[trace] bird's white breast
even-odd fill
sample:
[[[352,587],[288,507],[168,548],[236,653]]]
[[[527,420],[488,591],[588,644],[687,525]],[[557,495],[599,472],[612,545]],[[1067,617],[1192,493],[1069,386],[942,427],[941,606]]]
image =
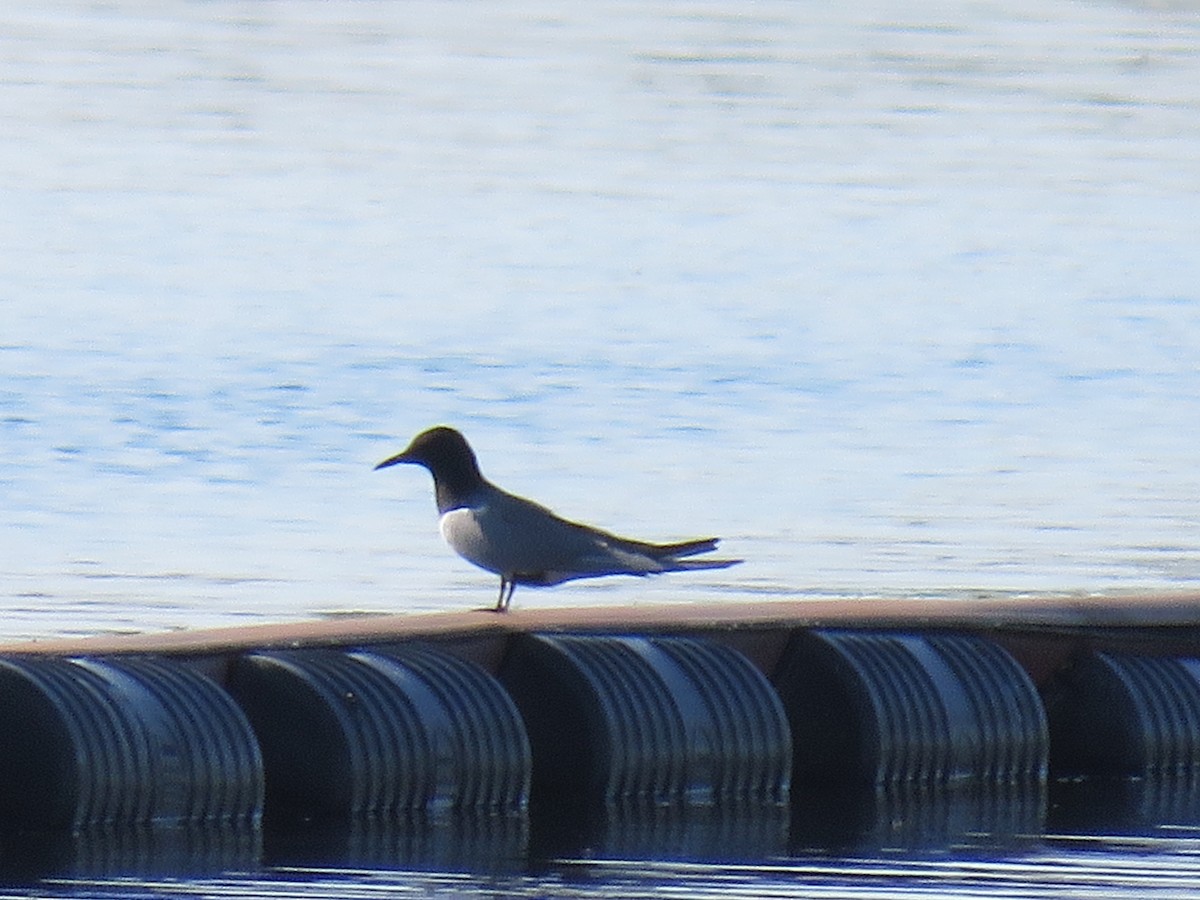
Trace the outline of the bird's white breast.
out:
[[[503,571],[503,564],[496,557],[494,545],[486,537],[479,518],[482,509],[465,507],[450,510],[440,516],[439,529],[444,539],[455,552],[468,561],[488,571],[499,574]]]

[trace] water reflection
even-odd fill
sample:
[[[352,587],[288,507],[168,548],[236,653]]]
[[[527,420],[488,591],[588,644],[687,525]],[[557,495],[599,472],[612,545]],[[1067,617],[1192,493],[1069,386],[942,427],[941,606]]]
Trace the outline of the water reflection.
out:
[[[731,804],[707,807],[661,806],[634,804],[535,810],[533,815],[474,815],[416,816],[395,820],[274,823],[263,830],[158,828],[95,829],[76,835],[25,834],[6,837],[0,846],[4,880],[12,882],[48,877],[94,879],[114,877],[213,877],[223,872],[286,869],[413,870],[485,873],[518,873],[541,868],[556,860],[644,860],[689,862],[703,865],[754,864],[790,857],[845,855],[867,857],[905,853],[922,855],[967,849],[1015,851],[1033,847],[1045,832],[1046,792],[1038,787],[992,789],[855,790],[798,795],[794,808],[768,804]]]
[[[1076,886],[1106,897],[1143,897],[1148,886],[1194,886],[1197,841],[1184,830],[1163,830],[1162,824],[1200,826],[1200,793],[1194,784],[1162,779],[1062,783],[1034,788],[808,792],[797,795],[794,814],[778,807],[688,809],[636,806],[536,816],[469,816],[317,825],[300,823],[248,833],[194,829],[97,830],[79,836],[9,835],[0,843],[3,877],[13,896],[147,897],[152,896],[319,897],[375,896],[383,890],[430,895],[566,898],[601,892],[607,897],[798,897],[862,898],[890,891],[939,898],[984,890],[997,897],[1055,897]]]
[[[810,792],[795,797],[789,851],[794,855],[816,852],[852,853],[859,856],[901,852],[923,853],[943,851],[951,848],[1012,849],[1033,845],[1044,832],[1048,797],[1044,785],[1034,783],[1017,785],[975,785],[946,788],[913,787],[848,789],[835,792]]]
[[[92,828],[76,833],[27,832],[6,834],[0,837],[0,878],[9,883],[33,881],[47,877],[92,879],[135,875],[142,878],[164,876],[187,878],[210,877],[222,872],[258,868],[263,851],[262,834],[259,828],[226,826],[220,827],[158,827],[152,826]]]
[[[82,880],[175,878],[192,880],[218,877],[227,872],[258,872],[281,868],[445,871],[495,873],[524,871],[529,857],[529,824],[525,815],[482,815],[357,822],[294,822],[283,828],[116,827],[90,829],[77,834],[37,832],[5,835],[0,842],[0,883],[24,884],[46,879]]]
[[[1086,835],[1152,835],[1162,833],[1163,829],[1200,828],[1200,776],[1194,775],[1096,778],[1061,782],[1054,785],[1048,827],[1055,833]]]
[[[532,815],[453,815],[382,821],[278,823],[263,830],[227,828],[96,828],[78,834],[14,833],[0,838],[0,877],[11,884],[49,877],[91,879],[118,877],[210,877],[233,870],[249,872],[282,868],[517,873],[543,868],[551,860],[631,860],[684,861],[705,865],[752,864],[785,858],[848,856],[859,858],[984,853],[1022,854],[1043,846],[1047,835],[1162,836],[1164,828],[1200,828],[1200,779],[1095,779],[1039,785],[874,790],[870,788],[797,792],[793,808],[756,804],[693,808],[633,805],[539,811]]]
[[[295,823],[287,827],[267,829],[263,860],[268,867],[348,868],[353,869],[414,869],[442,871],[501,872],[523,869],[529,850],[529,819],[523,814],[495,815],[463,815],[432,818],[415,816],[407,819],[343,822]]]
[[[789,822],[787,807],[769,804],[730,804],[706,807],[656,806],[645,804],[611,804],[589,809],[567,808],[535,816],[531,847],[531,859],[583,858],[685,860],[713,863],[774,858],[786,854]]]

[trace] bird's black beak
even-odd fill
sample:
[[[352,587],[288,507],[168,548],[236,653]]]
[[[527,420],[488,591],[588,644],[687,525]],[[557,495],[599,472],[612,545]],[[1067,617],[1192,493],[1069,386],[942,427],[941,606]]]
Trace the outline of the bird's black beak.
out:
[[[412,462],[411,458],[407,456],[407,450],[386,459],[375,466],[375,470],[386,468],[398,464]]]

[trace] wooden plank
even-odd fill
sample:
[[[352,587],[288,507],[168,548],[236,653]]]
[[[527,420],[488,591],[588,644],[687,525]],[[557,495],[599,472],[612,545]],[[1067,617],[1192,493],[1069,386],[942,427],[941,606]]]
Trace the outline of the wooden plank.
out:
[[[1005,629],[1010,630],[1077,629],[1200,628],[1200,592],[1115,595],[1004,596],[973,599],[931,598],[765,599],[761,602],[695,603],[593,607],[518,608],[504,614],[486,610],[345,618],[212,629],[0,643],[0,654],[101,655],[129,653],[208,656],[260,648],[364,645],[414,639],[459,639],[489,637],[532,631],[598,631],[623,633],[728,631],[804,627]]]

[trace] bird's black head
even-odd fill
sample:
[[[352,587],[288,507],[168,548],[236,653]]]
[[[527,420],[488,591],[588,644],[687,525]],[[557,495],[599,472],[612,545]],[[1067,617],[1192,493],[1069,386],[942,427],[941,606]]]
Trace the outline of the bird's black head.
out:
[[[484,483],[474,452],[460,432],[450,427],[438,426],[418,434],[404,451],[379,463],[375,468],[380,469],[403,463],[423,465],[433,475],[439,511],[444,512],[464,504]]]

